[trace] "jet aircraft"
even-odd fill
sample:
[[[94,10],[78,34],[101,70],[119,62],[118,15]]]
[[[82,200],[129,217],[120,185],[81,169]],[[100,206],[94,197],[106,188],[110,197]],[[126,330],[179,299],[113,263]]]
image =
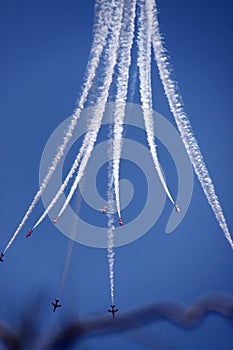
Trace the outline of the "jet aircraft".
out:
[[[121,218],[119,218],[118,222],[120,226],[123,226],[123,222]]]
[[[111,305],[111,310],[108,310],[108,312],[112,313],[112,317],[115,318],[115,314],[118,310],[119,312],[119,309],[115,309],[115,305]]]
[[[52,302],[51,304],[53,305],[53,312],[55,312],[58,307],[62,307],[61,306],[59,303],[59,299],[55,299],[55,303]]]
[[[26,235],[26,238],[30,237],[33,231],[33,229],[30,229]]]
[[[59,219],[61,218],[57,217],[53,220],[54,225],[55,224],[59,221]]]
[[[4,254],[2,253],[0,253],[0,262],[4,262],[3,258]]]
[[[104,208],[99,209],[100,212],[104,214],[106,214],[107,210],[107,206],[102,207]]]

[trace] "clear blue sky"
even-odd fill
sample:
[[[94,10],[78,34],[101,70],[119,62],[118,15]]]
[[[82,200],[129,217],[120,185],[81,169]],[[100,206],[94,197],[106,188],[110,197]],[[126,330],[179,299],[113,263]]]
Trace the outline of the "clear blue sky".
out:
[[[58,125],[72,113],[79,93],[91,45],[94,1],[37,0],[5,1],[0,2],[0,41],[1,45],[0,66],[1,163],[0,184],[1,231],[0,250],[3,249],[23,216],[37,189],[41,154],[50,135]],[[230,228],[233,232],[232,185],[232,172],[233,128],[231,115],[233,108],[232,88],[233,82],[232,59],[233,55],[232,24],[233,6],[232,1],[200,0],[158,0],[160,26],[164,36],[187,112],[200,145]],[[215,219],[198,182],[195,177],[193,198],[187,214],[180,226],[170,236],[163,233],[170,211],[168,201],[164,212],[155,226],[139,240],[129,245],[116,249],[116,303],[121,312],[164,298],[177,299],[185,303],[190,303],[203,294],[216,291],[233,293],[232,267],[233,263],[233,253]],[[47,219],[29,240],[25,240],[25,234],[43,209],[40,202],[29,222],[6,255],[4,264],[0,265],[1,289],[0,317],[12,324],[25,303],[40,292],[45,292],[45,310],[48,328],[55,323],[62,323],[68,316],[104,314],[110,303],[107,258],[105,250],[90,248],[75,244],[70,266],[62,296],[62,308],[55,314],[51,313],[50,303],[57,295],[64,265],[68,241]],[[196,331],[185,331],[163,323],[148,327],[164,337],[180,350],[209,349],[215,350],[219,349],[230,350],[233,346],[233,331],[227,321],[212,315]],[[87,340],[87,349],[115,349],[140,350],[147,347],[126,337],[118,336]],[[172,120],[160,82],[156,81],[154,93],[158,112]]]

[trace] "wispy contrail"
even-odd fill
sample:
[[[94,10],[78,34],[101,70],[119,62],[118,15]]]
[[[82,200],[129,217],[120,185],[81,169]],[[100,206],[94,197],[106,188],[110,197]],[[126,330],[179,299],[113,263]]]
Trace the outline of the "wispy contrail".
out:
[[[72,226],[71,233],[71,238],[69,241],[66,256],[64,267],[61,279],[58,295],[59,300],[64,286],[64,285],[67,275],[70,262],[73,250],[75,239],[75,238],[77,235],[78,221],[75,221]],[[80,190],[78,194],[77,200],[75,204],[75,210],[77,217],[80,210],[82,198],[82,191]],[[80,188],[82,184],[82,188],[84,185],[84,181],[81,181],[80,186]],[[83,178],[84,180],[86,179],[84,178]]]
[[[57,153],[53,159],[51,165],[47,174],[41,184],[39,189],[36,194],[26,213],[23,218],[13,235],[6,247],[4,253],[7,251],[25,224],[45,189],[48,183],[56,169],[59,162],[63,155],[68,143],[72,136],[74,130],[76,126],[85,102],[92,84],[92,82],[95,76],[96,70],[99,64],[101,55],[106,42],[110,23],[112,7],[110,3],[103,0],[96,0],[96,16],[97,20],[94,29],[94,34],[93,43],[91,48],[90,57],[87,65],[85,77],[82,91],[81,96],[78,102],[78,106],[74,112],[69,126],[67,130],[63,139],[63,142],[59,148]]]
[[[134,30],[134,24],[136,12],[136,0],[135,0],[125,2],[124,17],[122,25],[120,40],[120,46],[118,58],[118,73],[116,83],[117,88],[116,97],[116,101],[114,113],[114,129],[113,152],[113,169],[114,181],[115,193],[116,205],[118,213],[119,219],[121,216],[120,202],[119,183],[119,169],[121,153],[122,141],[123,124],[125,113],[125,109],[128,87],[129,73],[129,69],[131,62],[131,49],[133,44]]]
[[[146,0],[147,4],[148,14],[151,18],[152,28],[152,40],[154,51],[154,53],[160,76],[168,102],[176,123],[186,150],[208,201],[223,232],[231,247],[233,248],[233,244],[231,236],[227,226],[225,218],[220,204],[211,178],[209,174],[205,163],[198,144],[193,132],[190,122],[184,111],[182,100],[177,88],[177,84],[171,77],[171,67],[169,62],[167,53],[164,47],[159,29],[159,25],[157,17],[157,11],[156,2],[152,0]]]
[[[140,0],[138,1],[140,8],[139,6],[138,25],[138,62],[139,72],[140,88],[141,100],[146,131],[147,133],[147,138],[155,168],[156,170],[163,188],[173,205],[176,205],[170,193],[165,180],[162,173],[160,166],[156,149],[154,130],[153,117],[152,97],[151,86],[151,29],[148,25],[148,18],[145,3],[145,1]]]
[[[129,103],[134,103],[134,99],[136,88],[138,73],[138,68],[136,63],[134,66],[133,64],[132,70],[130,76],[131,77],[129,82],[128,97],[127,99]]]

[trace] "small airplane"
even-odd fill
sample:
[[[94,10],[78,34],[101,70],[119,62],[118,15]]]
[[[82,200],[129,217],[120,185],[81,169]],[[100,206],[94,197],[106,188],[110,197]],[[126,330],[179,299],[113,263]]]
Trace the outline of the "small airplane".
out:
[[[30,237],[33,231],[33,229],[30,229],[26,235],[26,238]]]
[[[120,226],[123,226],[123,222],[121,218],[119,218],[118,222]]]
[[[180,212],[180,208],[179,208],[178,204],[176,204],[174,205],[175,211],[179,213]]]
[[[58,217],[56,217],[53,221],[54,225],[55,224],[61,219]]]
[[[2,253],[0,253],[0,262],[4,262],[3,258],[4,254]]]
[[[99,209],[99,210],[102,214],[106,214],[107,210],[107,206],[102,207],[104,208]]]
[[[53,312],[55,312],[58,307],[62,307],[61,306],[59,303],[59,299],[55,299],[55,303],[52,302],[51,304],[53,305]]]
[[[115,309],[115,305],[111,305],[111,310],[108,310],[108,312],[112,313],[113,318],[115,318],[115,314],[118,310],[119,312],[119,309]]]

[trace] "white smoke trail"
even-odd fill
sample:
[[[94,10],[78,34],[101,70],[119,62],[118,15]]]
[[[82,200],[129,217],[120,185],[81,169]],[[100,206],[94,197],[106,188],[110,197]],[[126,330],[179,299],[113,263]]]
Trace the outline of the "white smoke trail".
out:
[[[101,88],[101,93],[97,100],[97,104],[95,108],[94,107],[93,119],[95,123],[90,135],[89,143],[81,163],[77,174],[73,184],[64,204],[60,211],[58,215],[60,217],[68,205],[82,177],[95,144],[100,127],[108,96],[108,92],[111,84],[114,71],[114,68],[116,64],[117,54],[119,46],[119,41],[122,18],[123,8],[123,0],[119,1],[113,2],[113,9],[114,7],[112,22],[110,37],[106,50],[105,74],[105,78],[103,84]]]
[[[100,59],[103,49],[106,44],[107,36],[110,22],[112,7],[107,1],[103,0],[97,0],[96,4],[96,8],[98,12],[97,21],[94,28],[94,36],[89,59],[86,70],[86,77],[83,84],[82,94],[78,102],[78,106],[74,113],[67,131],[63,139],[63,143],[59,148],[57,153],[53,159],[51,166],[41,185],[28,209],[21,222],[14,233],[12,237],[5,248],[4,253],[7,251],[25,224],[45,189],[49,181],[56,169],[59,162],[63,155],[69,141],[77,124],[79,118],[93,81]]]
[[[173,205],[176,205],[169,191],[161,170],[156,150],[156,149],[153,120],[152,97],[151,84],[151,32],[150,23],[148,20],[145,1],[141,0],[139,2],[140,9],[138,19],[138,62],[139,72],[140,88],[141,100],[146,131],[147,133],[147,138],[155,168],[156,170],[163,188]]]
[[[116,97],[116,102],[114,114],[114,130],[113,153],[113,169],[114,181],[116,204],[117,209],[119,218],[121,217],[120,203],[119,184],[119,168],[121,152],[122,142],[123,123],[124,119],[129,77],[129,69],[131,62],[131,51],[133,43],[134,31],[134,24],[136,12],[136,0],[127,1],[125,5],[124,18],[122,25],[120,40],[120,48],[118,58],[118,72],[116,84],[117,88]]]
[[[107,240],[107,247],[109,271],[110,292],[111,296],[111,305],[115,305],[114,296],[114,258],[115,254],[114,249],[114,228],[115,230],[113,214],[114,214],[114,204],[113,183],[113,167],[111,159],[109,162],[108,175],[108,179],[107,198],[108,206],[107,215],[108,219]]]
[[[33,230],[40,224],[49,213],[54,206],[56,204],[60,197],[63,193],[69,182],[73,176],[79,164],[85,150],[87,143],[88,142],[84,140],[83,144],[71,168],[63,183],[60,187],[58,191],[50,203],[41,216],[33,227]],[[89,134],[86,134],[86,138],[88,139]]]
[[[63,193],[69,182],[73,176],[80,163],[82,157],[87,148],[90,139],[91,133],[92,132],[88,131],[85,136],[83,143],[77,156],[76,157],[74,162],[71,168],[64,181],[60,187],[56,194],[51,201],[48,206],[33,227],[33,230],[40,224],[49,213],[54,206],[56,204],[60,197]]]
[[[177,89],[177,84],[171,77],[171,69],[166,50],[165,50],[159,29],[159,25],[157,17],[157,11],[156,2],[151,0],[146,0],[147,2],[148,15],[152,24],[152,42],[154,50],[154,53],[160,76],[169,105],[181,136],[183,142],[192,164],[200,182],[207,199],[223,232],[231,247],[233,248],[233,244],[231,236],[227,226],[225,218],[222,209],[215,191],[213,183],[208,172],[207,168],[195,137],[189,120],[184,111],[182,99]]]

